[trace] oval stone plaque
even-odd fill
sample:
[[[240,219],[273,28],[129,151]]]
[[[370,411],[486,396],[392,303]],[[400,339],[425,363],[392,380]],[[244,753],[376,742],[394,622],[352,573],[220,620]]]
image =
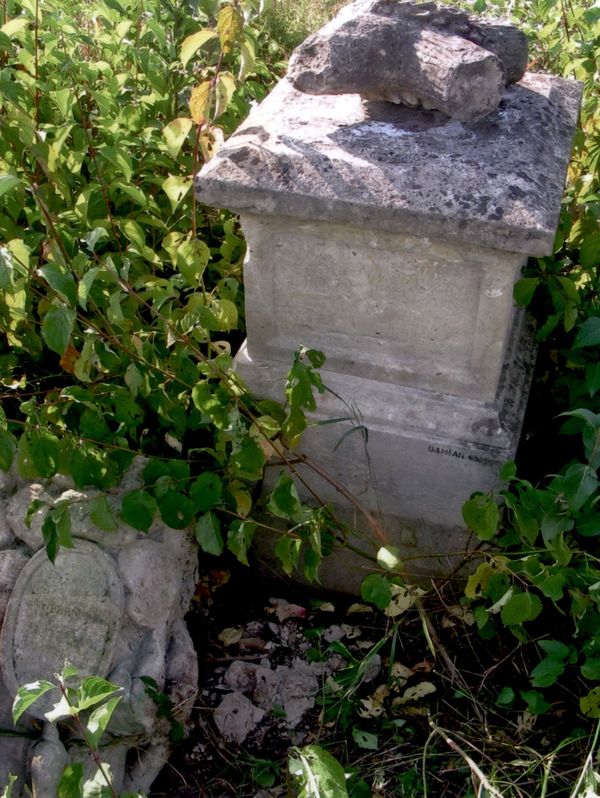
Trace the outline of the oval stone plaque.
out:
[[[15,695],[19,686],[41,679],[55,681],[54,674],[61,672],[67,659],[78,670],[81,676],[106,676],[110,667],[117,637],[120,630],[124,605],[123,586],[113,561],[97,544],[75,538],[75,549],[60,549],[54,565],[49,560],[45,550],[38,551],[23,568],[17,580],[9,601],[0,638],[0,664],[8,690]],[[59,698],[52,690],[27,711],[40,719]]]

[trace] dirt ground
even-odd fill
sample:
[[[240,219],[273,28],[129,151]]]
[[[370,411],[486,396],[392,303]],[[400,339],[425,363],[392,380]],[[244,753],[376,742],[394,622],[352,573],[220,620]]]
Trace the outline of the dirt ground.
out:
[[[572,700],[568,695],[556,693],[552,713],[541,716],[497,704],[503,688],[528,688],[528,664],[511,636],[481,642],[468,613],[457,603],[459,596],[431,594],[426,600],[429,634],[424,634],[423,617],[414,607],[391,619],[350,597],[324,594],[284,579],[270,580],[232,562],[225,568],[216,559],[212,569],[204,556],[201,577],[188,622],[200,659],[199,687],[189,736],[175,745],[173,755],[154,785],[150,798],[286,798],[293,795],[287,765],[288,751],[295,746],[323,743],[345,766],[351,798],[422,798],[425,778],[428,798],[476,798],[480,782],[469,761],[474,761],[512,785],[505,795],[529,797],[538,793],[540,777],[549,754],[573,727]],[[553,775],[548,796],[566,795],[585,753],[586,729],[574,730],[574,742],[552,758]]]

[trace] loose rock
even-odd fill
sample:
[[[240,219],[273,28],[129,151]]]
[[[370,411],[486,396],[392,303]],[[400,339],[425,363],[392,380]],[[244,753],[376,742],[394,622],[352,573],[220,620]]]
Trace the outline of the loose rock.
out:
[[[527,65],[527,39],[516,27],[499,21],[476,22],[457,9],[438,6],[432,2],[418,4],[410,0],[395,3],[388,0],[360,0],[343,9],[337,17],[298,47],[290,60],[288,76],[296,89],[313,94],[336,94],[357,93],[367,100],[387,101],[438,110],[462,121],[473,121],[484,117],[498,106],[506,84],[521,79]]]

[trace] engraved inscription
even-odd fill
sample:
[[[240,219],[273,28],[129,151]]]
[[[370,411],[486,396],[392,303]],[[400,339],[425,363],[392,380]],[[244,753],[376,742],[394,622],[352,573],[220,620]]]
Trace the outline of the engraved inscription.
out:
[[[462,460],[466,459],[464,453],[458,450],[451,448],[428,445],[428,451],[438,455],[447,456]],[[474,459],[469,457],[468,459]]]
[[[440,456],[450,457],[459,460],[466,460],[486,466],[491,466],[498,467],[500,462],[469,453],[465,453],[457,449],[450,447],[437,446],[429,444],[427,448],[428,452]]]

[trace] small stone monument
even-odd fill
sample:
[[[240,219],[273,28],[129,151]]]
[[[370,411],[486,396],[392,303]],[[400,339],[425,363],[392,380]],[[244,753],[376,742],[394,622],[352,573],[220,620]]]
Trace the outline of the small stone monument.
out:
[[[245,268],[247,342],[237,357],[237,369],[256,395],[279,399],[294,352],[302,345],[322,350],[328,358],[321,376],[332,392],[320,397],[317,420],[355,416],[355,421],[324,425],[307,432],[300,447],[345,485],[372,512],[380,515],[390,543],[399,547],[412,577],[448,573],[467,542],[460,508],[472,491],[489,489],[496,481],[500,464],[515,455],[535,356],[530,329],[512,300],[512,287],[528,257],[551,254],[581,93],[580,83],[541,74],[524,74],[528,51],[522,33],[499,21],[476,21],[459,11],[429,3],[363,0],[344,9],[339,16],[300,46],[291,59],[289,73],[199,174],[196,188],[201,202],[239,212],[248,247]],[[322,568],[323,583],[343,589],[355,589],[365,571],[339,560]],[[332,487],[304,475],[349,523],[359,523]]]

